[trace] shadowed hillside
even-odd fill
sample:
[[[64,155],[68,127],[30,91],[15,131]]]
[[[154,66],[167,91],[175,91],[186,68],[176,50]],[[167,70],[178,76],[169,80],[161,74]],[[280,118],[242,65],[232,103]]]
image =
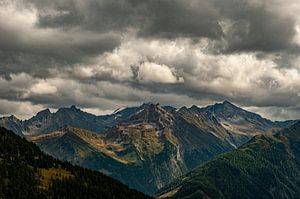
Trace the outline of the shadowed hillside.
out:
[[[39,148],[35,146],[35,144],[27,142],[26,140],[3,128],[0,128],[0,198],[134,198],[138,199],[143,198],[150,198],[150,197],[131,189],[119,182],[98,172],[71,165],[71,164],[57,160],[41,152]]]

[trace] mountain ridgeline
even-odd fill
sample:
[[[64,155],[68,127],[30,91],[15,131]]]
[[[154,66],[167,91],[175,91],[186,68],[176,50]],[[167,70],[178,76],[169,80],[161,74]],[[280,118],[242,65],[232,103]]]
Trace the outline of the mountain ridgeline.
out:
[[[9,131],[1,127],[0,130],[0,198],[117,198],[134,198],[138,199],[143,198],[150,198],[144,194],[128,188],[127,186],[109,177],[104,175],[99,172],[93,171],[76,166],[72,166],[70,163],[62,162],[43,153],[35,144],[31,143]]]
[[[137,107],[124,108],[115,112],[111,115],[97,116],[84,112],[74,106],[60,109],[52,114],[47,108],[28,120],[21,121],[13,116],[0,119],[0,125],[12,130],[16,133],[34,142],[45,152],[61,160],[65,160],[77,165],[104,173],[144,193],[153,194],[159,189],[170,183],[180,176],[188,172],[218,155],[232,150],[245,143],[254,136],[258,134],[274,133],[295,123],[295,121],[273,122],[258,115],[247,111],[225,101],[225,102],[202,108],[195,106],[189,108],[183,107],[179,109],[169,106],[161,106],[157,104],[148,103]]]
[[[161,190],[160,198],[178,198],[182,199],[189,198],[206,198],[217,199],[221,198],[232,199],[238,198],[251,199],[293,199],[300,198],[300,121],[290,127],[285,129],[274,135],[271,134],[257,135],[244,145],[233,151],[217,157],[202,166],[199,167]]]

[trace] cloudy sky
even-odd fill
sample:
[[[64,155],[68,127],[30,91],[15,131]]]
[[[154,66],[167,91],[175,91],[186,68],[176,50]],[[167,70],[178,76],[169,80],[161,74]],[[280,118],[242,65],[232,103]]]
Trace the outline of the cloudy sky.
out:
[[[99,114],[108,113],[119,107],[136,105],[150,101],[177,106],[196,104],[202,106],[227,99],[249,110],[255,111],[270,119],[285,119],[300,118],[300,1],[292,0],[131,0],[0,0],[0,115],[15,115],[23,119],[29,117],[44,108],[56,108],[74,104],[87,111]]]

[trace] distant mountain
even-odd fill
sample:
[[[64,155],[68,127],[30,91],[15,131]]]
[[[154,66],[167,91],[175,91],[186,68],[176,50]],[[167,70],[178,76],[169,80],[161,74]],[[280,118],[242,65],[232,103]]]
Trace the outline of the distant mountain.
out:
[[[288,127],[297,122],[293,120],[287,121],[278,121],[274,122],[270,120],[266,119],[255,113],[250,112],[243,109],[233,104],[228,101],[224,101],[223,103],[218,103],[202,108],[196,106],[192,106],[189,110],[202,117],[207,121],[211,121],[215,120],[230,133],[228,139],[232,143],[237,146],[238,146],[244,143],[255,135],[269,133],[269,132],[274,133],[278,131],[283,128]]]
[[[98,172],[89,170],[76,166],[72,166],[71,164],[57,160],[41,152],[39,148],[16,135],[14,133],[3,128],[0,128],[0,198],[125,198],[134,198],[138,199],[143,198],[151,198],[141,193],[130,189],[126,186],[115,180]]]
[[[300,121],[289,128],[285,129],[274,135],[271,134],[257,135],[247,143],[236,150],[217,157],[204,165],[197,168],[188,174],[182,177],[178,180],[162,189],[161,194],[161,198],[167,197],[170,198],[208,198],[215,199],[219,198],[230,199],[240,198],[251,199],[269,199],[274,198],[278,199],[299,198],[300,194]]]
[[[246,142],[258,133],[271,132],[278,130],[282,127],[288,126],[296,121],[280,122],[273,122],[253,113],[248,112],[228,102],[201,108],[194,106],[190,108],[183,107],[179,109],[169,106],[160,106],[159,104],[147,103],[137,107],[126,107],[116,110],[113,114],[104,116],[96,116],[82,111],[74,106],[67,108],[61,108],[56,113],[52,113],[47,109],[26,121],[20,121],[16,119],[2,118],[0,120],[7,128],[14,129],[24,134],[26,138],[35,142],[44,151],[62,160],[66,160],[78,165],[95,170],[101,171],[130,186],[146,193],[153,194],[160,188],[171,182],[178,177],[188,172],[201,164],[222,153],[229,151]],[[249,127],[249,132],[245,130]]]
[[[19,135],[31,136],[36,135],[48,133],[54,131],[67,125],[96,132],[101,132],[120,122],[128,120],[129,116],[140,109],[144,106],[138,107],[126,108],[113,114],[109,115],[97,116],[80,110],[76,106],[72,105],[71,107],[67,108],[62,108],[58,109],[56,113],[51,113],[49,109],[42,110],[34,116],[28,120],[22,121],[13,116],[0,118],[0,125],[14,131]]]
[[[106,125],[110,123],[106,121],[110,118],[103,116],[99,117],[89,113],[84,112],[74,106],[74,105],[69,108],[61,108],[56,112],[52,114],[49,110],[45,110],[40,112],[35,116],[23,122],[24,128],[24,134],[38,134],[51,132],[66,125],[71,125],[71,126],[98,132],[106,128]]]

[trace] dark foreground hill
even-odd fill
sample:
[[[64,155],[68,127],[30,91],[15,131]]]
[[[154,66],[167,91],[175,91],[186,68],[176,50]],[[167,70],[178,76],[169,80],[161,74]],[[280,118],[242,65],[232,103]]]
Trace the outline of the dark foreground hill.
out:
[[[247,199],[275,199],[279,199],[300,198],[300,121],[298,123],[288,128],[283,130],[275,135],[268,134],[264,135],[257,135],[246,144],[242,146],[238,149],[218,157],[204,165],[199,167],[180,179],[174,183],[164,188],[161,193],[163,197],[178,198],[182,199],[187,198],[208,198],[215,199],[219,198],[230,199],[240,198]]]
[[[57,160],[48,155],[44,154],[35,144],[31,143],[9,131],[4,128],[0,128],[0,198],[103,198],[107,199],[112,198],[132,198],[141,199],[150,197],[131,189],[119,182],[98,172],[86,169],[63,162]]]

